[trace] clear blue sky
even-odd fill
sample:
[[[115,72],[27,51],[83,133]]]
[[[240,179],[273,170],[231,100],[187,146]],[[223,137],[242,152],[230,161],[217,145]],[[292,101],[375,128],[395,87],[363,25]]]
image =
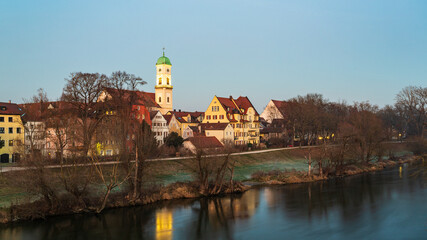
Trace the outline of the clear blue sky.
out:
[[[148,82],[141,90],[154,92],[155,63],[164,48],[173,65],[174,108],[205,111],[213,96],[248,96],[260,114],[270,99],[285,99],[308,93],[320,93],[332,101],[345,100],[349,103],[367,100],[377,105],[393,104],[395,95],[406,85],[427,86],[427,1],[342,1],[228,0],[206,1],[167,0],[163,1],[70,1],[66,0],[40,1],[1,0],[0,5],[0,101],[12,100],[19,103],[35,94],[38,88],[44,88],[52,99],[59,98],[69,72],[96,72],[108,74],[120,70],[138,75]]]

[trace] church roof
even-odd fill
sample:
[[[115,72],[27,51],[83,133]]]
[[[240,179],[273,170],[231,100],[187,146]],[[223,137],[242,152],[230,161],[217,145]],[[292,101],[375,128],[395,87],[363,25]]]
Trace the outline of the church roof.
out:
[[[172,65],[169,59],[169,58],[164,55],[164,51],[163,53],[163,56],[159,57],[156,63],[156,65],[166,64],[167,65]]]

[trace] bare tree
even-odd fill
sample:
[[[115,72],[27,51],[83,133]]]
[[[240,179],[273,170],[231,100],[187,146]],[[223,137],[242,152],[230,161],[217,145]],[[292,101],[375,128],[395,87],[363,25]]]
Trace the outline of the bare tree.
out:
[[[129,174],[122,174],[119,168],[121,164],[118,158],[116,163],[111,166],[104,167],[101,162],[99,158],[93,155],[91,158],[92,165],[96,172],[98,177],[101,181],[105,188],[105,191],[102,197],[101,197],[99,206],[95,210],[98,214],[105,208],[112,190],[120,186],[128,180],[132,176]]]
[[[96,129],[103,116],[103,105],[97,102],[97,101],[100,94],[103,90],[107,80],[107,76],[96,73],[88,73],[74,72],[76,73],[71,73],[63,90],[62,99],[72,105],[72,111],[79,120],[78,122],[80,126],[80,140],[82,144],[82,154],[86,156],[92,143],[92,139]]]
[[[412,86],[408,86],[403,89],[397,94],[396,98],[396,102],[395,107],[399,110],[404,113],[402,115],[406,116],[409,127],[409,133],[419,136],[423,137],[425,127],[427,119],[427,88],[418,87]]]
[[[383,124],[380,118],[376,114],[378,111],[378,107],[370,104],[366,102],[356,103],[350,108],[350,112],[348,117],[346,120],[348,124],[346,131],[349,132],[345,135],[351,136],[354,144],[354,152],[357,158],[363,162],[369,163],[375,156],[376,151],[378,151],[382,144],[386,139],[384,132]]]

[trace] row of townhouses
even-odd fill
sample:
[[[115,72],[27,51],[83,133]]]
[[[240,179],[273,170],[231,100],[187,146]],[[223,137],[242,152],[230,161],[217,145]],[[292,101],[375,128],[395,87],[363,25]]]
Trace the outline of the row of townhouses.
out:
[[[141,91],[119,90],[111,88],[105,88],[98,98],[97,102],[102,103],[121,100],[131,105],[132,117],[140,123],[146,122],[150,127],[159,145],[164,144],[166,138],[171,132],[175,132],[186,140],[183,145],[191,150],[199,148],[217,148],[228,144],[233,145],[259,145],[261,140],[260,135],[267,126],[277,120],[283,119],[282,106],[283,102],[272,100],[260,116],[248,97],[224,97],[214,96],[206,110],[192,112],[173,109],[173,96],[172,65],[170,59],[163,54],[156,62],[156,84],[154,93]],[[73,117],[71,111],[66,111],[72,107],[70,103],[59,101],[22,104],[18,105],[13,103],[0,103],[0,141],[4,146],[0,148],[1,162],[8,162],[18,160],[20,155],[28,153],[29,149],[39,149],[42,155],[54,157],[58,154],[58,149],[62,150],[61,154],[68,155],[83,145],[77,139],[78,129],[73,129],[74,123],[80,120]],[[120,153],[118,131],[107,127],[114,123],[122,110],[118,105],[113,105],[109,108],[103,109],[104,114],[100,129],[94,134],[99,155],[114,155]],[[134,137],[130,131],[126,138],[129,143],[129,148]],[[263,136],[268,137],[271,131],[264,131]]]

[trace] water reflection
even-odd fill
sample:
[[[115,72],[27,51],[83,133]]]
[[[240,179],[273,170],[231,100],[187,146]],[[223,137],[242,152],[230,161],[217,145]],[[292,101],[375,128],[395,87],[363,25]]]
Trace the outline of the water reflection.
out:
[[[232,239],[235,231],[235,222],[238,220],[248,219],[254,215],[257,207],[258,207],[260,199],[260,195],[258,190],[254,191],[249,191],[244,194],[231,195],[220,198],[205,198],[198,201],[199,204],[194,204],[192,208],[192,212],[197,218],[197,225],[193,232],[192,228],[187,231],[188,234],[182,237],[186,239]]]
[[[172,210],[166,209],[168,208],[162,208],[164,209],[157,210],[156,213],[156,240],[172,240],[173,224]]]
[[[273,239],[293,238],[348,239],[386,239],[417,238],[427,230],[426,204],[427,190],[423,178],[410,176],[414,167],[405,166],[401,169],[395,168],[381,172],[316,183],[281,186],[262,187],[245,193],[220,197],[171,201],[140,207],[109,210],[100,215],[79,215],[51,218],[46,221],[14,224],[0,229],[0,239],[20,240],[25,239],[234,239],[258,238]]]

